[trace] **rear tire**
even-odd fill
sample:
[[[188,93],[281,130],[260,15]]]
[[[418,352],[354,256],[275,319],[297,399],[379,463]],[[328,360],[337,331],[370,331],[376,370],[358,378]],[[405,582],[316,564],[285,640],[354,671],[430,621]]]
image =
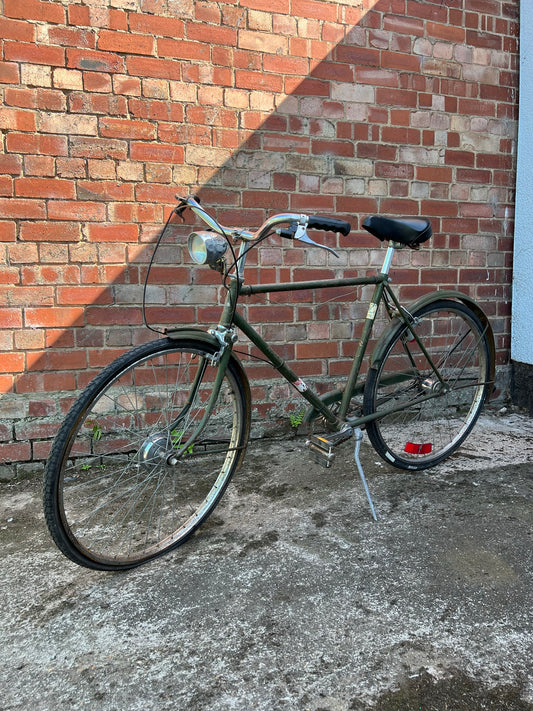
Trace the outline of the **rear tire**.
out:
[[[97,376],[76,401],[56,436],[45,471],[44,506],[46,521],[53,539],[62,552],[76,563],[93,569],[112,570],[131,568],[172,550],[187,540],[215,508],[244,456],[250,429],[250,400],[247,380],[236,360],[230,359],[215,406],[201,433],[189,445],[185,444],[201,422],[218,368],[209,358],[218,349],[202,339],[184,337],[180,339],[163,339],[143,345],[121,356]]]
[[[442,378],[440,382],[421,349],[405,324],[400,324],[383,350],[383,355],[370,369],[365,388],[363,408],[365,416],[395,407],[404,407],[399,411],[382,417],[367,424],[369,438],[376,451],[387,462],[401,469],[419,470],[434,466],[449,456],[461,445],[472,429],[482,409],[491,387],[491,354],[489,329],[485,328],[477,315],[462,303],[442,299],[426,305],[413,314],[415,330]]]

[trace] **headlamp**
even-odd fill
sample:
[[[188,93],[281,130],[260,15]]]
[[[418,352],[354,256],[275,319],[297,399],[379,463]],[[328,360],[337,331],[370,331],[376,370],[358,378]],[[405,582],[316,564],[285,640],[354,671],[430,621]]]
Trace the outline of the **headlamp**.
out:
[[[223,256],[228,246],[226,240],[220,236],[214,233],[205,231],[207,232],[194,232],[189,235],[188,242],[188,247],[191,258],[198,264],[207,264],[211,266],[215,266]]]

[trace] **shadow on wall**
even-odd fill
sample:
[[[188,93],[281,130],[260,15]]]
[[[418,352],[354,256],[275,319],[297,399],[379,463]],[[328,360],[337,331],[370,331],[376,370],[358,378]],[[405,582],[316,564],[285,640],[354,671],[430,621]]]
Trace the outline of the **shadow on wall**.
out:
[[[142,325],[142,288],[154,237],[178,193],[195,192],[223,224],[257,227],[269,214],[284,211],[333,214],[349,220],[355,230],[338,244],[340,263],[316,249],[283,249],[277,240],[268,241],[249,263],[250,282],[326,277],[373,268],[378,242],[357,230],[366,214],[428,215],[436,232],[429,250],[399,255],[402,268],[392,273],[406,302],[436,286],[460,286],[486,304],[502,349],[506,347],[509,326],[502,305],[509,292],[510,227],[501,220],[512,207],[513,162],[509,119],[515,116],[513,64],[504,35],[467,29],[462,2],[410,2],[386,0],[365,3],[366,9],[302,0],[300,10],[313,9],[313,20],[286,17],[287,27],[278,34],[234,26],[238,47],[194,44],[211,49],[210,62],[183,59],[193,46],[158,37],[158,61],[131,55],[126,59],[129,73],[143,78],[145,93],[171,78],[170,69],[179,60],[182,81],[172,83],[171,102],[129,96],[127,117],[98,115],[100,141],[74,137],[70,141],[72,155],[84,150],[95,156],[127,142],[129,161],[119,161],[123,173],[143,167],[140,180],[124,177],[125,192],[113,181],[76,180],[76,208],[107,202],[109,223],[83,222],[88,242],[71,247],[87,285],[56,285],[57,309],[32,307],[33,327],[47,328],[47,313],[54,312],[47,351],[28,353],[28,370],[17,380],[16,393],[32,397],[26,414],[38,419],[18,428],[17,440],[48,439],[76,391],[123,350],[153,336]],[[337,363],[351,354],[341,343],[353,336],[352,322],[362,314],[351,293],[326,304],[293,302],[273,313],[274,301],[256,312],[264,336],[277,342],[282,358],[295,359],[293,340],[313,340],[312,361],[330,354]],[[183,285],[191,283],[191,273],[179,250],[167,248],[160,253],[163,263],[148,291],[150,322],[161,324],[199,320],[210,325],[217,318],[209,303],[214,291],[205,290],[202,311],[185,309]],[[71,62],[79,69],[102,69],[81,54]],[[200,286],[217,284],[217,276],[204,268]],[[33,457],[45,456],[49,442],[34,442]],[[484,64],[473,63],[476,45],[483,48]],[[333,22],[337,11],[358,24]],[[289,32],[289,24],[300,25],[301,34]],[[62,392],[58,400],[42,394]]]

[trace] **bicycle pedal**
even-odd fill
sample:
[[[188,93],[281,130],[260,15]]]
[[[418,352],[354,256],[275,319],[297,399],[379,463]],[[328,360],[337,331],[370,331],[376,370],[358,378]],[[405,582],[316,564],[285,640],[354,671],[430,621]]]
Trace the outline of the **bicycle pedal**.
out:
[[[306,444],[314,460],[321,466],[327,468],[331,467],[333,463],[335,456],[333,450],[326,450],[320,447],[317,447],[315,444],[308,440]]]
[[[347,429],[339,432],[322,435],[313,435],[306,441],[306,445],[316,462],[326,468],[331,467],[335,458],[334,447],[351,437],[353,433],[353,429]]]

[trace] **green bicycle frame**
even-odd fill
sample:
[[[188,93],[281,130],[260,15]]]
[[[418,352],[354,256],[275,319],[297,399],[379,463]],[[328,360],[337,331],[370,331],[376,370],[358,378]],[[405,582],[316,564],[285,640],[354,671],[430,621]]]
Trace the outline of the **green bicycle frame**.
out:
[[[440,383],[444,385],[443,379],[417,333],[409,311],[402,307],[389,284],[390,280],[388,273],[394,252],[400,245],[390,242],[381,272],[374,276],[253,285],[244,285],[242,281],[242,268],[239,274],[231,276],[223,312],[216,329],[210,329],[213,344],[218,343],[220,349],[216,363],[218,367],[211,394],[203,417],[196,430],[183,447],[182,452],[199,436],[215,405],[232,351],[233,341],[228,335],[232,335],[236,326],[253,343],[285,380],[289,382],[311,406],[318,413],[333,427],[341,427],[346,422],[355,427],[404,409],[404,405],[396,405],[365,416],[347,418],[351,399],[358,388],[363,389],[358,384],[361,369],[371,336],[376,315],[386,292],[389,316],[393,313],[406,327],[417,344]],[[341,394],[340,405],[337,412],[333,412],[330,406],[300,378],[235,308],[240,296],[325,288],[363,286],[374,285],[374,290],[370,300],[362,331],[346,383]],[[438,393],[427,393],[413,400],[411,404],[422,403],[441,395]],[[394,382],[401,382],[406,376],[399,373],[392,376]],[[463,295],[454,293],[453,297],[464,299]]]
[[[338,425],[344,421],[349,405],[351,394],[357,382],[365,353],[367,348],[376,314],[385,288],[388,282],[388,274],[382,273],[373,277],[359,277],[291,283],[281,283],[246,286],[241,287],[240,294],[245,295],[286,291],[292,291],[319,288],[328,288],[353,286],[376,285],[370,302],[362,333],[357,350],[355,354],[341,404],[338,414],[333,414],[330,409],[319,397],[316,393],[308,388],[303,382],[275,352],[248,322],[236,311],[233,316],[233,322],[252,342],[266,357],[287,381],[296,388],[309,403],[333,425]]]

